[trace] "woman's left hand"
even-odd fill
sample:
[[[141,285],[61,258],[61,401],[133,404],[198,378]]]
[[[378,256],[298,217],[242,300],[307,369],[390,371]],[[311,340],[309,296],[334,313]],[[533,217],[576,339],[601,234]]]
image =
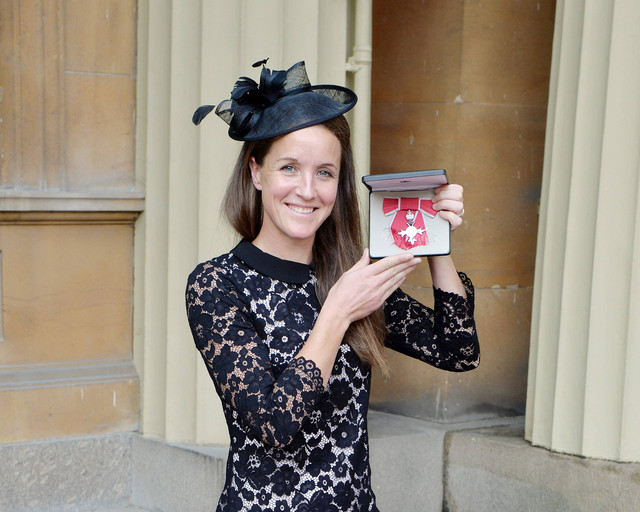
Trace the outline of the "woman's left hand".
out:
[[[451,229],[453,231],[462,224],[462,216],[464,212],[463,193],[463,186],[455,184],[448,184],[435,189],[435,194],[432,200],[434,209],[440,213],[440,217],[446,220],[450,223]]]

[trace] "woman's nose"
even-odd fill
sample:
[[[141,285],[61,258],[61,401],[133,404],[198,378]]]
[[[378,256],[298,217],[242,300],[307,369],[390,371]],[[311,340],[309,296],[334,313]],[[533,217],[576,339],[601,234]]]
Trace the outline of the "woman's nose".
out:
[[[315,185],[312,176],[302,175],[298,184],[298,188],[297,192],[300,197],[306,200],[310,200],[314,198],[316,193],[315,189]]]

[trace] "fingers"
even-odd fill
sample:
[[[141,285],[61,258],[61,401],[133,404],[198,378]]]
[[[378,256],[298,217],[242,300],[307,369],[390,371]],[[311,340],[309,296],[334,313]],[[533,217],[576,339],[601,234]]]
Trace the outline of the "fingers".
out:
[[[441,218],[448,221],[450,225],[451,231],[453,231],[457,228],[462,224],[463,220],[460,215],[455,213],[451,211],[445,211],[440,211],[439,214]]]
[[[368,251],[365,251],[361,259],[335,283],[331,289],[323,307],[331,308],[335,315],[342,316],[351,322],[364,317],[382,306],[384,302],[404,281],[409,273],[422,261],[409,253],[405,253],[384,258],[372,264],[368,264],[369,258]]]
[[[433,208],[439,212],[440,217],[448,221],[452,232],[463,223],[461,217],[464,212],[463,191],[463,187],[456,184],[449,184],[436,189],[433,199]]]
[[[370,262],[369,252],[368,249],[364,249],[362,257],[355,264],[351,269],[352,270],[356,270],[368,266]]]
[[[416,267],[419,261],[414,263],[408,264],[402,267],[398,266],[388,270],[387,272],[392,272],[387,279],[383,281],[379,288],[381,293],[381,304],[397,289],[403,284],[407,277]],[[414,259],[418,260],[420,259],[416,258]]]
[[[377,274],[378,283],[376,287],[381,293],[383,301],[396,289],[403,283],[409,273],[411,273],[422,260],[411,255],[403,254],[403,258],[389,257],[374,264],[385,264],[379,267],[387,266]],[[410,256],[408,259],[406,256]]]
[[[412,253],[403,253],[383,258],[376,262],[371,265],[371,268],[374,274],[380,274],[388,270],[393,269],[397,266],[403,264],[412,262],[414,259],[419,261],[414,262],[414,264],[420,263],[419,258],[415,258]]]
[[[461,215],[464,209],[464,205],[462,201],[446,200],[441,200],[436,204],[435,202],[433,208],[440,212],[448,211],[452,212],[457,215]]]
[[[409,253],[404,253],[383,258],[370,265],[368,250],[365,250],[363,256],[347,273],[351,274],[357,272],[361,281],[369,277],[378,278],[379,276],[381,282],[398,273],[408,266],[413,267],[422,261]]]
[[[420,262],[419,258],[415,258],[411,253],[405,253],[387,257],[370,264],[370,261],[368,249],[365,249],[362,256],[348,272],[350,273],[360,271],[372,276],[379,275],[386,271],[391,270],[393,274],[398,272],[403,269],[395,267],[406,263],[411,264],[412,260],[418,260],[412,264],[414,265]]]
[[[456,201],[463,202],[463,194],[464,190],[462,186],[457,184],[449,184],[440,187],[434,190],[434,196],[431,200],[435,203],[442,200],[448,199]]]
[[[463,187],[456,184],[449,184],[435,189],[434,197],[432,199],[434,205],[434,209],[439,210],[450,210],[457,214],[461,214],[464,202],[463,197]]]
[[[371,287],[369,293],[374,295],[380,291],[384,292],[389,288],[396,289],[404,279],[423,260],[414,256],[410,253],[404,253],[387,257],[365,267],[360,266],[362,259],[350,270],[357,271],[352,277],[357,281],[359,285]]]

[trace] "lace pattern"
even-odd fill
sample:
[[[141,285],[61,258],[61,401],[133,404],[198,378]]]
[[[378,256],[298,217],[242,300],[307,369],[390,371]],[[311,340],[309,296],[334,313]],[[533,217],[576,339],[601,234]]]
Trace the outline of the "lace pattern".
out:
[[[425,306],[399,290],[392,295],[385,308],[385,315],[387,323],[387,343],[390,348],[439,368],[456,372],[471,370],[479,365],[480,353],[473,315],[475,299],[473,285],[466,274],[458,272],[468,297],[434,288],[434,310]]]
[[[371,373],[346,342],[341,345],[326,390],[316,364],[297,355],[311,331],[320,308],[315,293],[316,279],[311,269],[305,283],[289,283],[270,277],[268,268],[257,271],[232,253],[198,265],[189,277],[186,292],[187,314],[193,336],[222,402],[231,442],[225,486],[217,508],[218,512],[278,510],[332,512],[377,510],[370,480],[367,417]],[[436,290],[435,313],[398,290],[386,303],[390,346],[439,367],[460,371],[477,365],[478,355],[473,318],[473,288],[467,278],[467,299]]]
[[[308,334],[306,330],[294,331],[274,339],[274,334],[283,323],[284,308],[278,307],[277,298],[287,299],[295,290],[285,290],[284,286],[275,284],[271,299],[249,301],[250,287],[259,275],[255,272],[239,273],[237,268],[228,273],[226,268],[215,268],[210,264],[203,264],[188,289],[188,315],[195,340],[223,402],[228,403],[251,433],[268,445],[287,446],[301,426],[302,420],[310,415],[323,389],[322,377],[315,363],[294,355],[290,347],[296,338],[302,345]],[[247,286],[239,290],[228,280],[231,276]],[[261,333],[256,331],[252,316],[262,325]],[[315,309],[309,308],[307,315],[315,318]],[[259,285],[256,290],[263,291]]]

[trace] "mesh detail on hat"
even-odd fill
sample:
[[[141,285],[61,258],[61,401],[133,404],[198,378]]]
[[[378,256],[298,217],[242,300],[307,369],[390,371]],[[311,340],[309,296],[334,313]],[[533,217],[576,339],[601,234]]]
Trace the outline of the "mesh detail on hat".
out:
[[[343,104],[347,104],[351,102],[353,98],[353,94],[350,90],[342,89],[338,89],[321,86],[316,86],[313,91],[315,93],[320,93],[336,102]]]
[[[300,62],[293,66],[288,70],[286,78],[284,84],[284,89],[285,93],[298,88],[303,87],[309,87],[310,84],[304,63]]]
[[[233,118],[234,114],[232,110],[232,100],[223,100],[218,106],[216,110],[216,114],[228,124],[230,124]]]

